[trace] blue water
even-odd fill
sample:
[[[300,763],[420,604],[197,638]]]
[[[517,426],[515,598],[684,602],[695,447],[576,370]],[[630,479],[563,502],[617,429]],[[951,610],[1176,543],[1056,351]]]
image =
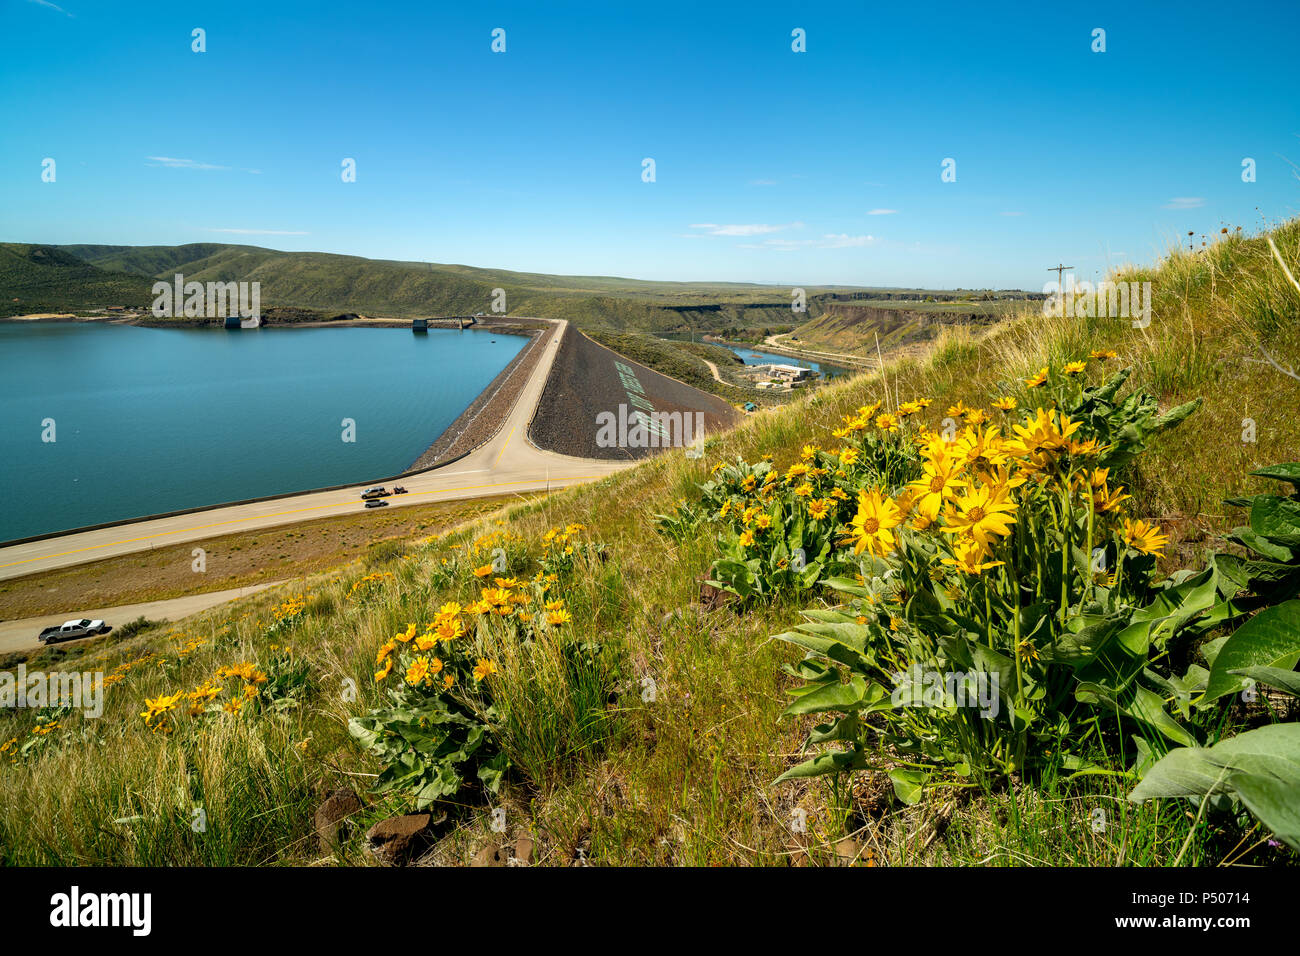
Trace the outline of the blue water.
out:
[[[808,368],[821,373],[828,378],[846,374],[849,370],[841,366],[827,364],[814,361],[755,350],[742,346],[725,345],[731,351],[741,357],[742,361],[748,365],[782,364]]]
[[[849,374],[852,370],[843,366],[819,362],[755,350],[747,347],[722,343],[718,343],[740,357],[746,365],[783,364],[809,368],[820,373],[827,379]],[[658,333],[658,337],[672,341],[704,341],[700,337],[687,332]]]
[[[0,323],[0,541],[150,514],[394,475],[408,468],[528,342],[526,338],[485,331],[433,329],[418,335],[402,329],[158,329],[83,323]],[[343,418],[355,419],[355,442],[343,442]],[[42,442],[43,420],[55,421],[55,442]]]

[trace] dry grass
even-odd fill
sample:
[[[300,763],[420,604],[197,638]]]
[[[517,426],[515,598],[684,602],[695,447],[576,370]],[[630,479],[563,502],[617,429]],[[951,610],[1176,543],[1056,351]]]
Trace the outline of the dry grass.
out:
[[[0,582],[0,618],[11,620],[64,612],[162,600],[311,574],[355,560],[381,541],[403,541],[421,534],[438,533],[499,510],[504,503],[533,497],[512,495],[381,509],[202,539]],[[207,570],[201,576],[192,570],[193,548],[207,552]]]
[[[586,688],[564,673],[553,648],[499,649],[511,716],[505,734],[518,766],[500,799],[507,812],[507,833],[491,832],[488,802],[472,798],[455,807],[431,861],[467,863],[481,847],[530,834],[538,841],[533,860],[566,865],[580,858],[613,864],[1038,864],[1170,864],[1192,826],[1177,803],[1124,804],[1125,783],[1097,778],[949,797],[900,811],[880,781],[863,774],[851,788],[831,779],[774,788],[770,782],[797,761],[806,723],[779,719],[791,681],[780,669],[796,652],[768,639],[798,619],[798,604],[705,610],[699,586],[716,552],[709,531],[677,544],[653,532],[653,515],[692,495],[712,462],[738,454],[790,462],[806,440],[825,442],[843,414],[865,402],[929,396],[939,408],[961,399],[972,406],[1008,392],[1026,397],[1020,377],[1097,349],[1114,349],[1134,371],[1131,386],[1154,392],[1166,406],[1203,396],[1204,407],[1140,458],[1134,487],[1135,511],[1165,519],[1186,550],[1237,520],[1220,503],[1225,494],[1264,487],[1248,478],[1249,469],[1295,457],[1294,415],[1300,383],[1262,360],[1261,347],[1284,366],[1300,366],[1300,293],[1286,280],[1263,239],[1231,236],[1199,252],[1176,252],[1157,268],[1123,276],[1154,283],[1152,325],[1138,330],[1125,320],[1061,320],[1025,313],[976,340],[952,329],[928,359],[912,358],[818,391],[787,408],[754,414],[732,432],[710,439],[705,462],[671,453],[599,482],[517,506],[480,522],[477,531],[507,528],[533,549],[548,527],[581,520],[607,548],[608,562],[586,568],[573,590],[576,635],[609,653],[610,670]],[[136,716],[141,699],[237,657],[265,657],[268,610],[281,596],[262,595],[190,626],[213,641],[173,673],[156,667],[117,687],[104,720],[61,737],[45,756],[0,769],[0,844],[14,861],[150,862],[164,859],[209,863],[317,860],[308,818],[312,802],[331,785],[363,786],[375,769],[345,736],[345,720],[379,702],[370,675],[376,645],[462,587],[434,588],[441,552],[417,548],[386,566],[395,576],[370,603],[349,602],[345,594],[362,567],[301,582],[309,611],[286,639],[311,663],[311,692],[285,721],[268,717],[249,723],[251,738],[219,737],[179,763],[176,741],[147,733]],[[114,818],[132,813],[172,820],[187,806],[181,780],[201,789],[265,830],[232,829],[229,840],[209,843],[150,823],[147,838],[93,835],[120,832]],[[1243,832],[1218,823],[1199,829],[1183,862],[1216,863],[1229,857]],[[1290,222],[1272,234],[1284,259],[1300,262],[1300,222]],[[592,714],[590,691],[608,681],[597,733],[576,737],[570,731]],[[404,806],[391,796],[366,808],[361,825]],[[364,863],[358,828],[341,853],[344,862]],[[3,718],[17,736],[30,728],[29,714]],[[1278,861],[1284,852],[1256,848],[1250,863]],[[135,638],[135,646],[168,647],[163,634]],[[1255,419],[1256,442],[1241,441],[1244,418]],[[1106,810],[1107,829],[1092,828],[1096,809]],[[339,692],[349,678],[360,691],[353,700]],[[791,826],[798,810],[808,816],[805,832]]]

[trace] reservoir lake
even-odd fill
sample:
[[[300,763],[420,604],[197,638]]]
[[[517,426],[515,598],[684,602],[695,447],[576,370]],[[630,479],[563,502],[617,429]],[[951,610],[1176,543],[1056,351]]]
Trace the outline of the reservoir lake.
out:
[[[406,470],[471,403],[528,342],[528,337],[480,330],[431,329],[419,334],[399,328],[163,329],[93,323],[0,323],[0,541],[159,513],[392,476]],[[355,422],[355,441],[345,441],[345,418]]]

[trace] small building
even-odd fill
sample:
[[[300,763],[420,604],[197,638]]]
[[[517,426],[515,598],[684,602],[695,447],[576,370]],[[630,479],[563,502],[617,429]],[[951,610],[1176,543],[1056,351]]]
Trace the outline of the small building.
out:
[[[427,332],[428,328],[428,320],[424,318],[416,318],[412,320],[412,332]]]
[[[811,377],[812,371],[807,367],[781,364],[773,364],[768,367],[773,376],[787,382],[801,382]]]

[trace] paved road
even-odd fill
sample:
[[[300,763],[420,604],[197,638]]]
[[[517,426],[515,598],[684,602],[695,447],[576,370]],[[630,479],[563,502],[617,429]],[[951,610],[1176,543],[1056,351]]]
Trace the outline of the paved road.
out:
[[[176,620],[283,583],[274,582],[186,596],[181,598],[93,610],[82,611],[0,622],[0,653],[33,650],[42,646],[36,637],[44,628],[74,618],[100,619],[116,628],[143,616],[151,620]],[[78,642],[73,641],[59,646],[70,646]]]
[[[783,349],[791,353],[791,357],[802,357],[815,361],[828,361],[833,363],[837,362],[852,367],[865,367],[870,368],[875,364],[871,358],[863,356],[840,352],[831,352],[811,350],[792,346],[781,340],[787,333],[779,333],[765,337],[764,342],[769,348],[776,348]]]
[[[385,499],[392,507],[558,488],[604,477],[632,465],[626,461],[594,461],[541,450],[527,440],[528,429],[568,325],[565,320],[551,320],[555,325],[542,355],[497,435],[468,456],[441,468],[406,478],[401,483],[410,493]],[[258,529],[363,509],[358,494],[375,479],[348,488],[217,508],[171,517],[150,519],[0,548],[0,580],[144,550],[239,531]]]

